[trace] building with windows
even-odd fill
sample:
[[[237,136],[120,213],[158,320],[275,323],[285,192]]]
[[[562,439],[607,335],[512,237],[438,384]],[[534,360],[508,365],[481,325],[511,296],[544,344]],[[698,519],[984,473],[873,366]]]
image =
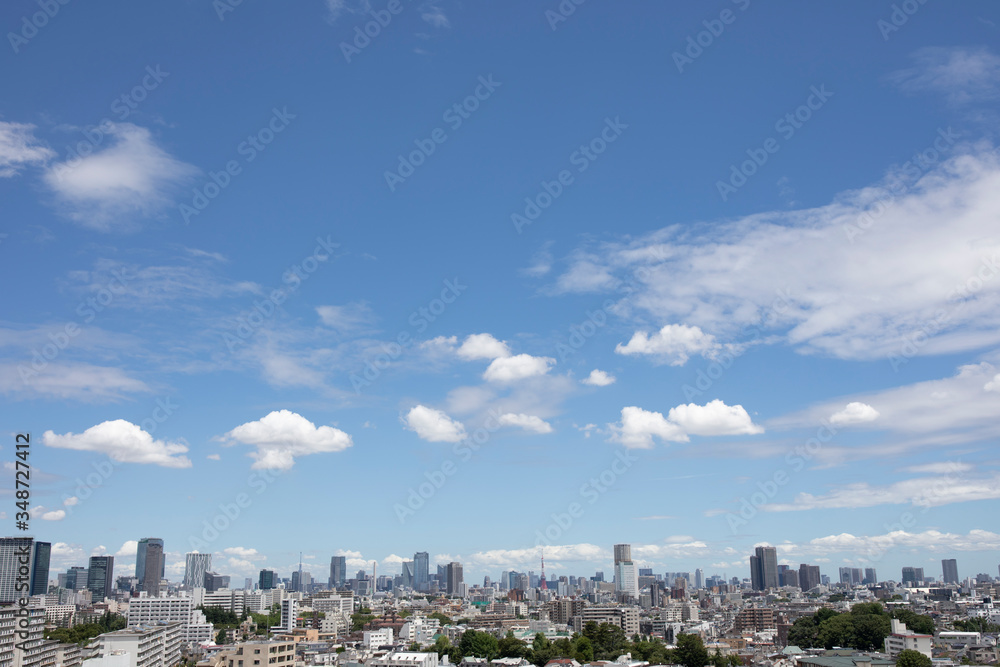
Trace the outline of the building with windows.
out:
[[[290,641],[255,641],[236,644],[233,650],[224,653],[222,664],[228,667],[282,667],[286,665],[294,665],[295,659],[295,643]]]
[[[346,571],[346,556],[333,556],[331,559],[329,583],[329,588],[334,589],[340,589],[344,588],[347,580]]]
[[[919,652],[932,659],[931,651],[933,636],[918,634],[911,632],[904,623],[895,619],[891,619],[891,634],[886,637],[884,643],[885,651],[893,660],[904,650],[913,650]]]
[[[942,559],[943,581],[946,584],[958,584],[959,580],[956,559]]]
[[[100,602],[109,597],[113,597],[113,582],[114,556],[92,556],[89,560],[89,567],[87,571],[87,589],[91,592],[93,601]]]
[[[185,573],[183,581],[183,585],[189,589],[199,587],[204,585],[205,574],[211,570],[211,565],[212,555],[194,552],[186,554],[186,558]]]
[[[631,557],[631,546],[628,544],[616,544],[613,549],[614,553],[615,591],[626,594],[634,598],[638,597],[639,588],[638,583],[638,574],[637,569]]]
[[[181,649],[183,641],[183,623],[175,622],[124,629],[100,635],[93,642],[97,649],[98,667],[106,667],[117,663],[111,658],[115,656],[128,655],[128,667],[175,667],[181,663]],[[84,665],[91,667],[89,659]]]
[[[137,548],[135,571],[135,576],[138,581],[139,590],[147,592],[151,596],[159,595],[160,583],[165,573],[164,544],[161,538],[142,538],[139,542]]]
[[[776,548],[768,546],[757,546],[754,555],[750,557],[751,584],[754,590],[767,590],[778,587],[778,577]]]

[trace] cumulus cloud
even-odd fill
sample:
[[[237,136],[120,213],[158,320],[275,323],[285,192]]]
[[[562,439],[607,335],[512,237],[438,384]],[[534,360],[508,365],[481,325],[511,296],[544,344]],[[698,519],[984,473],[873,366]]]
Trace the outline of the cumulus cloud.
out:
[[[93,131],[102,133],[106,146],[85,157],[78,157],[50,165],[43,179],[56,194],[70,218],[89,228],[101,231],[131,227],[135,216],[152,216],[171,203],[171,196],[178,186],[200,173],[198,169],[175,158],[158,146],[149,130],[129,123],[107,123]]]
[[[406,416],[406,424],[408,429],[414,432],[422,439],[429,442],[458,442],[466,438],[466,432],[464,426],[459,422],[451,418],[443,411],[421,405],[417,405],[410,409]]]
[[[518,355],[498,358],[492,361],[484,373],[483,378],[491,382],[506,383],[547,374],[556,360],[549,357],[537,357],[527,354]]]
[[[582,383],[588,385],[601,387],[610,385],[616,382],[616,377],[604,371],[597,369],[591,371],[588,377],[581,380]]]
[[[1000,374],[996,374],[991,380],[986,383],[983,387],[985,391],[996,392],[1000,392]]]
[[[116,557],[134,557],[137,553],[138,541],[134,540],[128,540],[130,541],[125,541],[115,554]]]
[[[722,435],[746,435],[764,433],[763,427],[754,424],[746,411],[741,405],[729,406],[717,399],[702,406],[692,403],[671,408],[666,419],[679,425],[686,433],[705,436]]]
[[[664,363],[668,363],[673,366],[683,366],[692,354],[699,354],[703,356],[710,356],[720,348],[714,337],[702,331],[700,327],[680,324],[668,324],[652,335],[644,331],[635,332],[627,344],[618,344],[615,349],[616,353],[624,355],[640,355],[651,356]]]
[[[886,552],[894,548],[909,548],[939,553],[962,552],[995,552],[1000,549],[1000,534],[975,528],[966,534],[956,533],[947,533],[936,530],[929,530],[911,533],[904,530],[892,531],[881,535],[861,536],[845,533],[816,538],[802,544],[782,543],[775,545],[779,554],[802,556],[842,553],[856,554],[859,561],[878,562]]]
[[[500,426],[512,426],[519,427],[527,431],[541,434],[550,433],[554,430],[551,425],[539,417],[531,415],[507,413],[500,416],[498,419]]]
[[[506,342],[499,341],[489,333],[468,335],[456,352],[460,358],[467,360],[487,359],[492,360],[510,355],[510,349]]]
[[[253,548],[239,547],[231,547],[223,549],[224,555],[233,556],[241,559],[250,560],[260,557],[260,556],[257,550]]]
[[[329,426],[317,426],[303,416],[288,410],[272,411],[262,419],[240,425],[219,438],[226,446],[238,443],[257,448],[248,455],[254,459],[252,469],[268,469],[287,470],[293,467],[295,458],[314,454],[340,452],[353,445],[352,437],[340,429]]]
[[[56,157],[55,152],[43,145],[33,135],[34,125],[0,121],[0,178],[8,178],[19,174],[23,167],[30,165],[41,165]]]
[[[838,425],[846,425],[870,422],[876,420],[879,416],[879,412],[869,405],[859,402],[849,402],[844,409],[837,412],[830,416],[829,420],[831,424]]]
[[[69,433],[59,435],[50,430],[43,433],[42,440],[47,447],[104,453],[116,462],[151,464],[174,468],[184,468],[191,467],[192,461],[184,455],[189,449],[185,444],[155,439],[139,426],[119,418],[96,425],[79,434]]]
[[[729,406],[717,399],[702,406],[693,403],[672,407],[665,418],[662,413],[650,411],[634,406],[622,408],[620,423],[609,425],[611,435],[610,440],[631,448],[652,448],[655,436],[663,441],[688,442],[688,434],[706,436],[759,434],[765,430],[755,423],[741,405]]]

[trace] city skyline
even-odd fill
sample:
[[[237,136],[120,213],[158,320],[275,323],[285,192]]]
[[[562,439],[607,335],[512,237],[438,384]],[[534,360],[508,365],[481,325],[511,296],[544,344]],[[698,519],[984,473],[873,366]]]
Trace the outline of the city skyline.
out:
[[[113,556],[118,573],[137,572],[139,539],[163,539],[162,575],[179,582],[190,550],[212,554],[213,570],[241,581],[265,568],[291,572],[302,557],[315,582],[329,582],[329,559],[343,549],[346,577],[367,562],[394,574],[419,551],[413,577],[459,561],[467,582],[505,569],[532,570],[544,550],[547,572],[614,571],[613,544],[630,544],[633,568],[747,575],[758,545],[775,547],[774,566],[812,563],[837,580],[840,567],[937,572],[942,559],[958,558],[960,575],[997,572],[1000,410],[1000,143],[997,131],[1000,7],[991,2],[915,3],[916,13],[894,26],[892,0],[816,5],[722,0],[719,9],[693,3],[579,4],[563,22],[537,2],[409,4],[384,27],[361,4],[312,0],[283,7],[242,2],[220,17],[210,3],[135,4],[113,0],[100,12],[66,4],[39,28],[16,2],[0,11],[0,25],[38,33],[5,46],[0,107],[0,277],[7,286],[0,332],[0,414],[12,432],[31,436],[30,447],[2,444],[8,492],[15,488],[14,453],[30,452],[30,503],[0,507],[7,529],[51,544],[52,572]],[[119,45],[122,51],[92,62],[93,44]],[[157,588],[156,563],[139,586]]]

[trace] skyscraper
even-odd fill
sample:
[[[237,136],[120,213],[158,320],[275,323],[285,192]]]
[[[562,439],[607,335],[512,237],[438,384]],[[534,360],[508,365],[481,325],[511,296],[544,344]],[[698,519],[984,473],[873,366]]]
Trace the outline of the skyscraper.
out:
[[[918,568],[910,566],[904,566],[902,569],[902,581],[903,585],[916,586],[921,584],[924,579],[923,568]]]
[[[8,537],[0,539],[0,603],[9,603],[13,602],[29,593],[31,585],[31,567],[33,563],[33,538]]]
[[[801,564],[799,570],[799,586],[802,591],[808,591],[821,584],[821,575],[819,566]]]
[[[87,568],[75,566],[68,569],[66,575],[66,588],[72,590],[82,590],[86,589],[87,581]]]
[[[159,592],[160,582],[165,573],[164,544],[161,538],[142,538],[138,544],[136,558],[135,573],[139,590],[147,592],[149,596],[157,596]]]
[[[633,597],[638,597],[638,577],[635,565],[631,558],[631,546],[628,544],[616,544],[613,549],[614,553],[615,591],[625,593]]]
[[[427,589],[429,582],[429,556],[428,552],[416,552],[413,559],[415,569],[414,574],[415,582],[414,589],[419,591]]]
[[[341,589],[345,587],[346,583],[346,556],[334,556],[331,558],[330,571],[330,575],[328,584],[330,589]]]
[[[401,586],[409,588],[414,588],[414,563],[412,560],[402,561]]]
[[[259,580],[258,585],[260,590],[267,590],[274,589],[277,585],[278,581],[276,572],[272,571],[273,570],[262,569],[259,574]]]
[[[195,552],[186,554],[186,564],[183,585],[188,588],[195,588],[204,586],[205,573],[211,571],[211,554],[205,554]]]
[[[89,565],[87,581],[87,589],[91,591],[93,600],[99,603],[111,595],[113,590],[113,580],[114,560],[114,556],[92,556],[89,560]]]
[[[957,584],[959,580],[957,568],[957,563],[956,559],[942,559],[943,580],[946,584],[950,583]]]
[[[878,583],[876,572],[875,568],[865,568],[864,572],[864,576],[863,583],[866,585],[874,585]]]
[[[778,587],[778,582],[776,548],[768,546],[758,546],[755,550],[755,555],[750,557],[751,582],[754,590],[765,590]]]
[[[31,595],[45,595],[48,591],[49,566],[51,551],[51,543],[35,541],[33,547],[31,579]]]
[[[460,595],[463,582],[463,568],[461,563],[457,562],[450,562],[446,568],[446,592],[450,595]]]
[[[703,569],[699,568],[695,570],[695,589],[701,590],[700,589],[704,588],[704,574]]]

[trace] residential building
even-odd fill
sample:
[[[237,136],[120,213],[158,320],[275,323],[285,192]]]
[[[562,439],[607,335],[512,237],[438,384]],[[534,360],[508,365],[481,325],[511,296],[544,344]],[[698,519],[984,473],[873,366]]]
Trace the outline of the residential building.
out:
[[[595,606],[585,607],[579,617],[581,628],[588,622],[593,621],[598,624],[607,623],[621,627],[625,632],[627,638],[639,632],[639,612],[637,608],[614,606],[605,606],[597,605]]]
[[[103,658],[125,654],[129,656],[128,667],[174,667],[181,663],[181,650],[183,639],[183,623],[175,622],[124,629],[99,635],[91,645],[97,647],[97,658]],[[84,661],[84,667],[91,667],[90,661]]]
[[[255,641],[236,644],[233,650],[224,653],[222,665],[229,667],[282,667],[286,665],[295,665],[295,642],[289,641]]]
[[[915,650],[932,659],[931,651],[933,636],[918,634],[911,632],[904,623],[895,619],[891,619],[891,634],[886,637],[884,642],[885,652],[894,660],[902,650]]]
[[[424,652],[392,652],[384,656],[371,660],[366,664],[370,667],[438,667],[439,663],[437,652],[422,653]]]

